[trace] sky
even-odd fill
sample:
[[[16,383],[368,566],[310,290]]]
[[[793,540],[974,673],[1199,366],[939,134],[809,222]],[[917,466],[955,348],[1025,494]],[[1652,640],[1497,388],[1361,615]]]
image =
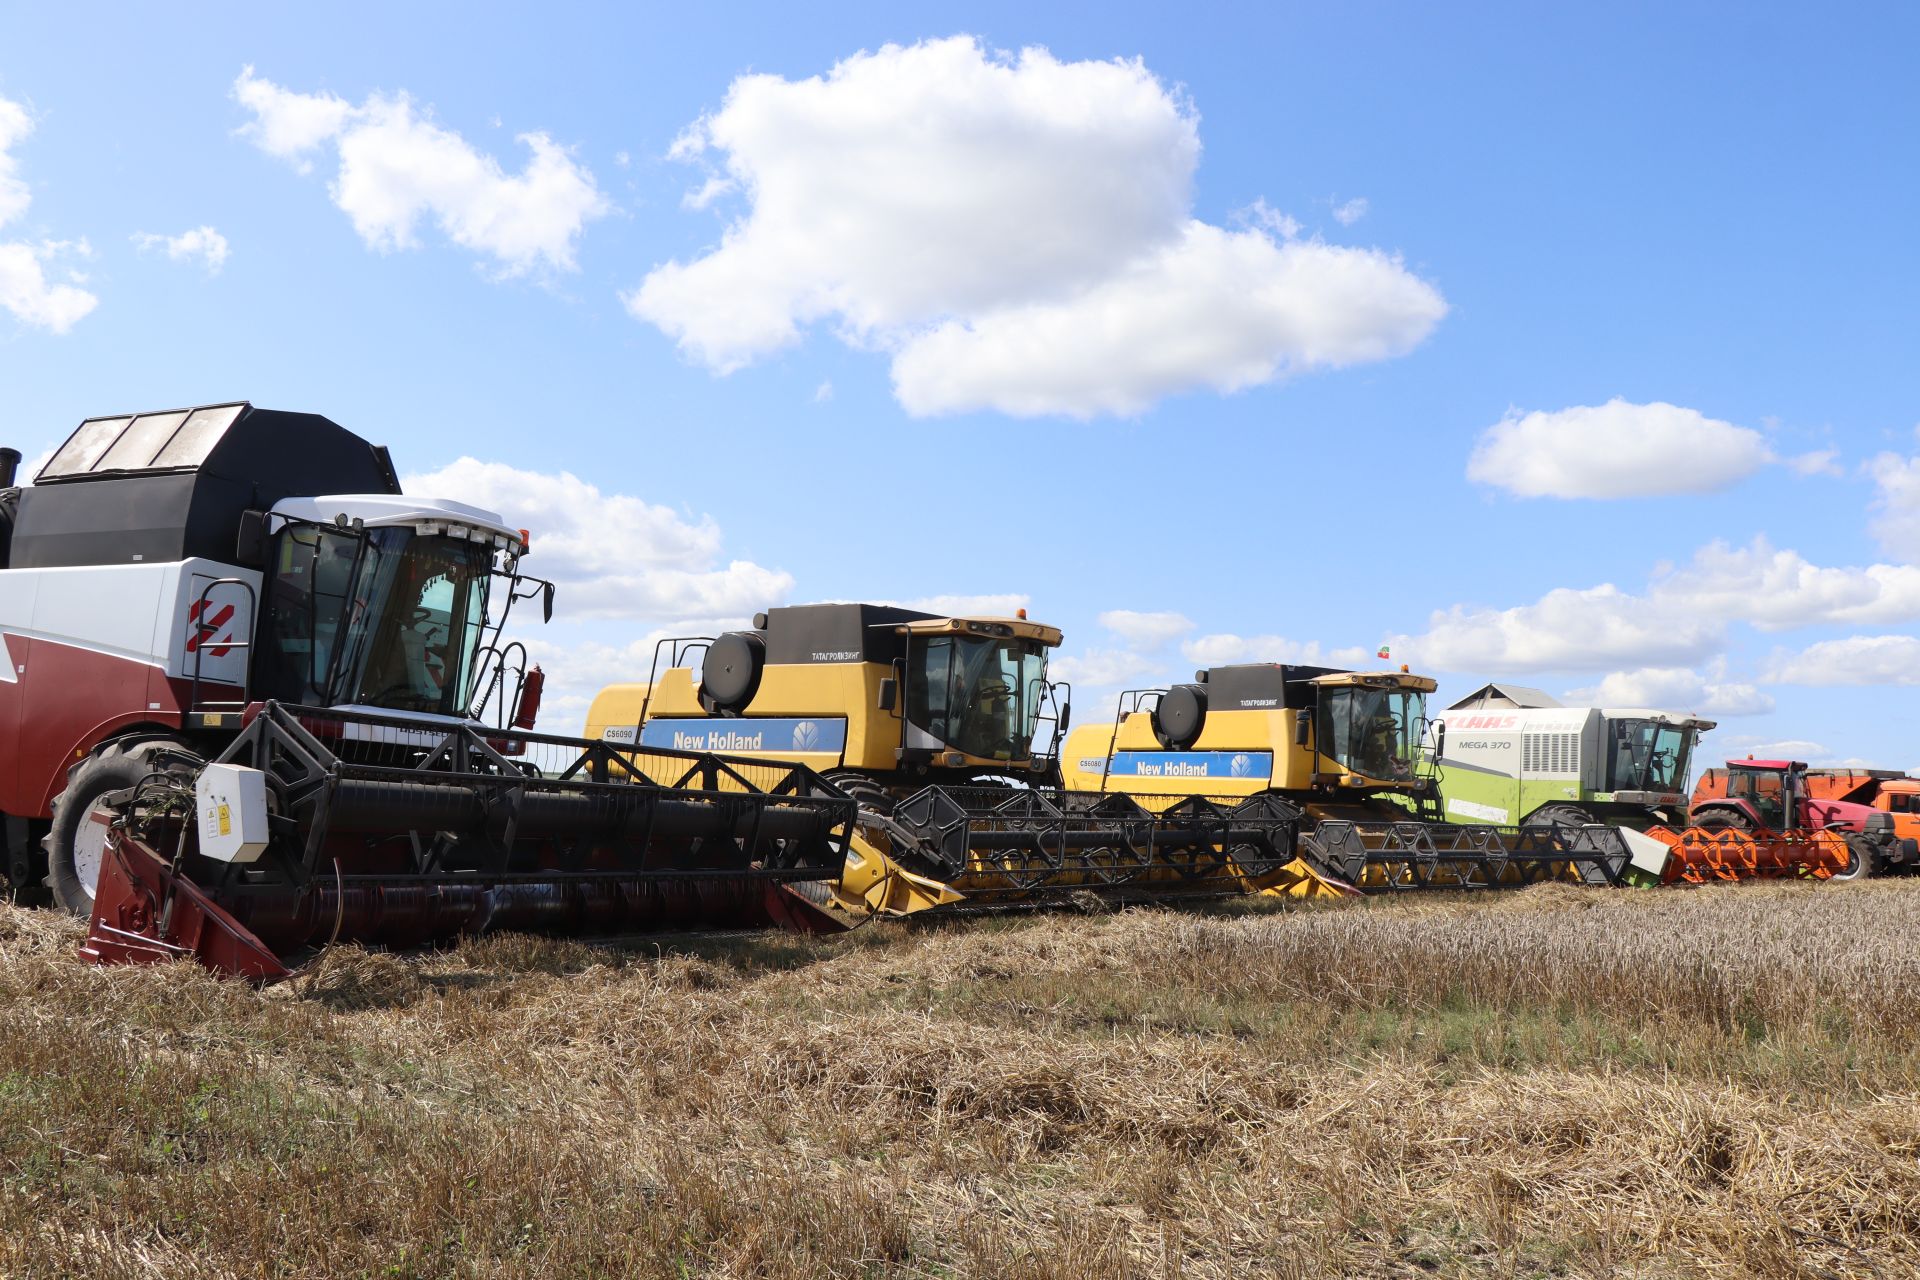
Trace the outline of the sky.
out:
[[[1915,78],[1920,12],[1906,6],[1633,5],[899,6],[195,6],[188,12],[0,3],[0,373],[9,443],[39,458],[86,416],[232,400],[324,414],[392,450],[410,490],[491,506],[534,532],[526,569],[559,582],[555,622],[525,633],[551,680],[543,728],[577,731],[595,687],[646,675],[657,636],[713,633],[773,604],[862,599],[995,612],[1021,607],[1066,631],[1054,670],[1074,683],[1076,722],[1110,715],[1116,694],[1231,660],[1411,665],[1440,679],[1439,705],[1499,678],[1582,702],[1660,706],[1718,719],[1705,751],[1920,767],[1920,419]]]

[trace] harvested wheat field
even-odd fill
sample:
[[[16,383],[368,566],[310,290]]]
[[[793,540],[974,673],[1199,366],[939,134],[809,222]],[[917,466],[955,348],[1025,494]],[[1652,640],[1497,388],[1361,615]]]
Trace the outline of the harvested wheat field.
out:
[[[317,974],[265,993],[181,965],[167,970],[92,970],[71,958],[80,929],[47,913],[0,907],[0,1272],[9,1276],[977,1276],[981,1277],[1913,1275],[1920,1252],[1920,1043],[1914,1032],[1920,881],[1611,893],[1552,886],[1504,896],[1189,914],[1161,910],[868,929],[838,940],[730,939],[634,953],[509,937],[410,958],[340,949]]]

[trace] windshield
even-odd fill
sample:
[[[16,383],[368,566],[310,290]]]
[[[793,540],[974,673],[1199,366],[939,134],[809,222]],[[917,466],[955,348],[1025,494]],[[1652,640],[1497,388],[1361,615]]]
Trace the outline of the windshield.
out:
[[[399,710],[464,716],[473,666],[484,625],[493,554],[489,545],[441,535],[422,536],[401,527],[358,532],[294,523],[276,535],[261,672],[264,695],[317,705],[364,704]]]
[[[1675,793],[1683,790],[1689,766],[1689,755],[1694,736],[1691,728],[1660,724],[1648,719],[1611,720],[1611,736],[1606,789],[1610,791],[1649,791]]]
[[[1348,771],[1382,782],[1408,782],[1414,779],[1416,752],[1425,721],[1425,694],[1416,691],[1350,686],[1320,689],[1319,697],[1318,750]]]
[[[1777,829],[1785,828],[1788,824],[1785,806],[1784,774],[1777,770],[1761,770],[1729,766],[1726,796],[1733,800],[1746,800],[1751,804],[1764,825]]]
[[[906,719],[940,742],[973,756],[999,760],[1028,760],[1045,686],[1045,647],[1034,640],[956,635],[910,640],[907,666]]]

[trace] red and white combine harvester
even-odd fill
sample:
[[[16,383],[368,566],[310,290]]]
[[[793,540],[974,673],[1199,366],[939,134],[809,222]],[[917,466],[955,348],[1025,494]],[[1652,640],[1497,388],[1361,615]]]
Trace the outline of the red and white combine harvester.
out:
[[[503,634],[514,602],[538,600],[550,618],[553,586],[519,573],[529,539],[493,513],[444,498],[403,495],[387,452],[320,416],[227,404],[84,421],[28,486],[0,493],[0,808],[7,822],[6,875],[18,896],[46,888],[61,908],[94,917],[87,955],[129,962],[189,953],[227,970],[272,977],[301,949],[338,938],[413,943],[501,926],[593,933],[724,924],[826,924],[818,883],[840,877],[854,804],[803,768],[672,751],[615,754],[605,744],[532,733],[542,677]],[[0,453],[0,483],[11,487],[19,453]]]

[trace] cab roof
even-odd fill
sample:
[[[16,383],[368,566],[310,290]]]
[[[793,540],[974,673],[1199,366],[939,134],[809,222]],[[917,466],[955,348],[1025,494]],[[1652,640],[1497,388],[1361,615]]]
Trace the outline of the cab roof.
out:
[[[968,634],[1019,638],[1034,640],[1051,647],[1061,643],[1064,634],[1057,628],[1018,618],[990,617],[935,617],[900,622],[895,628],[899,634],[914,635]]]

